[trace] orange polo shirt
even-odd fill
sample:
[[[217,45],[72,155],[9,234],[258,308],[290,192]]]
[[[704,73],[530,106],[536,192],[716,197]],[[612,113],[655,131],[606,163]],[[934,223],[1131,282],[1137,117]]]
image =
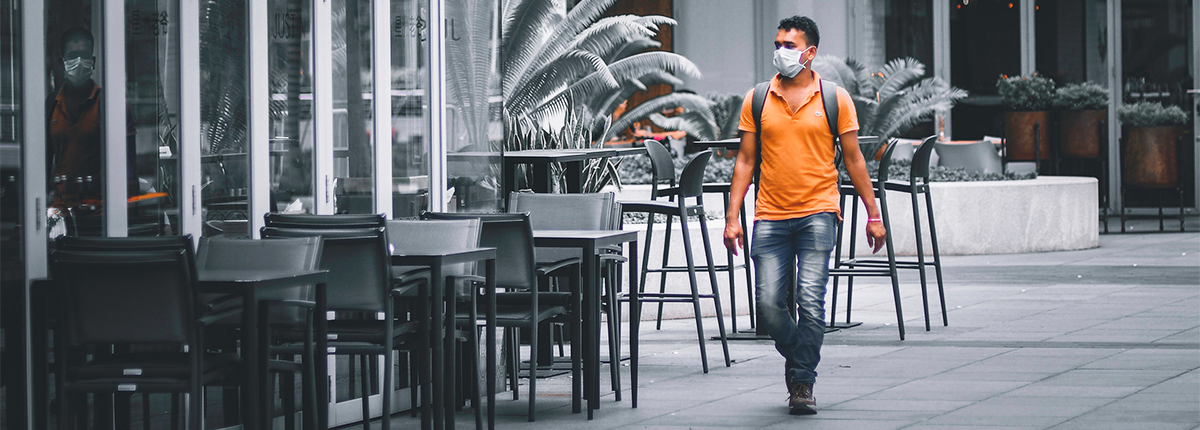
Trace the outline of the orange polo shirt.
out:
[[[833,139],[825,114],[820,89],[820,76],[813,70],[812,90],[799,107],[789,107],[787,102],[776,89],[782,80],[778,74],[772,80],[762,111],[761,154],[762,162],[756,206],[755,220],[780,220],[798,218],[822,212],[839,213],[839,196]],[[859,127],[855,107],[849,93],[839,86],[836,95],[839,107],[838,126],[839,134],[857,131]],[[743,102],[739,130],[757,133],[752,112],[753,88]]]

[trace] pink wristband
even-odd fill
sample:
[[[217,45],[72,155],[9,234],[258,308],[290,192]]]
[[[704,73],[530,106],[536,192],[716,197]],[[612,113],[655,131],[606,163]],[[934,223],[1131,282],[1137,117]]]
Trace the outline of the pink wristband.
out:
[[[882,222],[882,218],[869,218],[868,221],[868,223],[875,222]]]

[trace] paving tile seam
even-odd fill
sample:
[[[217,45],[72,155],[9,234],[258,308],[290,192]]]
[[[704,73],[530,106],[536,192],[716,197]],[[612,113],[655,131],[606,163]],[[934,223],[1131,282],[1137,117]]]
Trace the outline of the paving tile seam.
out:
[[[1051,430],[1057,427],[1065,425],[1086,415],[1122,401],[1147,390],[1171,380],[1185,375],[1195,370],[1195,369],[1183,371],[1174,376],[1156,384],[1151,385],[1136,391],[1124,397],[1114,399],[1107,403],[1098,406],[1089,411],[1070,418],[1047,429],[1047,430]]]
[[[927,341],[919,340],[886,340],[852,339],[845,338],[837,339],[831,339],[827,337],[824,346],[886,346],[908,348],[933,347],[1006,349],[1101,349],[1124,350],[1200,350],[1200,343],[1132,342],[1102,342],[1010,341],[932,340]]]

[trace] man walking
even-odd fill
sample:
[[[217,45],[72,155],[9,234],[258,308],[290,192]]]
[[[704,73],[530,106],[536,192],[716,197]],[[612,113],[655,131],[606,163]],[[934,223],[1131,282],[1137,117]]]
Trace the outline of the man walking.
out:
[[[756,124],[752,114],[753,90],[746,96],[740,117],[741,143],[734,172],[724,234],[724,245],[736,254],[744,239],[738,218],[761,149],[761,160],[751,254],[756,269],[756,297],[760,319],[785,361],[785,378],[789,393],[789,410],[794,415],[816,414],[813,390],[825,326],[824,299],[839,213],[838,173],[835,164],[835,138],[825,115],[823,97],[836,97],[838,108],[837,130],[847,172],[868,210],[867,240],[876,252],[882,247],[886,233],[874,200],[873,190],[857,140],[858,123],[852,99],[842,87],[833,94],[821,94],[820,76],[809,68],[820,42],[817,24],[808,17],[795,16],[781,20],[775,40],[774,65],[779,73],[772,79],[761,113],[761,124]],[[799,319],[792,320],[787,301],[790,289],[794,287]]]

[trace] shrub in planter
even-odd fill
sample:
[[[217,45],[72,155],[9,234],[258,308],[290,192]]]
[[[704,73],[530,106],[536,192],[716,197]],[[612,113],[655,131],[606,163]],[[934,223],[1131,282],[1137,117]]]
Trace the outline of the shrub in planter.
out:
[[[1003,103],[1009,110],[1005,115],[1006,158],[1010,160],[1031,160],[1048,159],[1050,154],[1049,134],[1049,109],[1053,100],[1055,85],[1051,79],[1035,74],[1010,77],[1005,76],[998,80],[997,87]],[[1038,129],[1035,135],[1035,124]],[[1038,147],[1034,148],[1037,141]]]
[[[1109,101],[1109,90],[1098,83],[1088,82],[1066,85],[1056,91],[1053,103],[1056,108],[1062,110],[1060,121],[1060,156],[1072,158],[1099,158],[1100,143],[1104,132],[1100,127],[1107,115],[1107,108]]]
[[[1126,129],[1126,137],[1122,152],[1123,176],[1126,185],[1142,188],[1175,188],[1178,184],[1177,140],[1184,133],[1183,126],[1187,121],[1187,115],[1181,108],[1174,106],[1167,107],[1155,102],[1141,102],[1122,106],[1118,111],[1119,118]]]

